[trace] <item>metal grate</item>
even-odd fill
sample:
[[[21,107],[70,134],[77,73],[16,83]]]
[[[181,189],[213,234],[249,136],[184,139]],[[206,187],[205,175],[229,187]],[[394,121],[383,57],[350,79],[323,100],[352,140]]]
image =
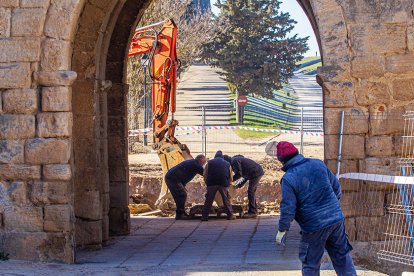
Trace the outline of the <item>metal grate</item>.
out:
[[[406,182],[410,184],[404,184],[396,183],[393,188],[391,195],[385,205],[387,213],[389,214],[385,227],[385,241],[382,245],[377,255],[381,259],[403,264],[414,266],[414,233],[413,229],[414,209],[414,186],[412,180]],[[402,137],[402,146],[401,157],[398,162],[398,166],[399,170],[398,175],[404,177],[400,179],[407,179],[414,176],[414,112],[407,112],[404,116],[404,134]]]

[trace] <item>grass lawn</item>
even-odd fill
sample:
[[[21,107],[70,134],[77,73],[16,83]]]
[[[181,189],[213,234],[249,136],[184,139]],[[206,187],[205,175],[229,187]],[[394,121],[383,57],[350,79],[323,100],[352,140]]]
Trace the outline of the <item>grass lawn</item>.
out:
[[[244,139],[260,139],[275,136],[277,135],[277,133],[259,132],[247,130],[238,129],[234,131],[238,136]],[[248,127],[252,127],[250,126],[245,126]]]

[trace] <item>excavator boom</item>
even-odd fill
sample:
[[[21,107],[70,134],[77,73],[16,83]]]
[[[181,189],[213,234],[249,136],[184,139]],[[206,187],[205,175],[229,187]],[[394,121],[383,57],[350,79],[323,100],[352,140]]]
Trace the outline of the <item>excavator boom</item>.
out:
[[[132,39],[128,55],[132,56],[148,54],[150,67],[150,76],[152,80],[152,107],[153,119],[152,123],[153,133],[153,149],[156,150],[161,162],[164,174],[171,168],[185,160],[193,158],[189,150],[186,145],[182,144],[174,137],[175,131],[178,121],[174,120],[174,113],[176,109],[176,99],[177,71],[179,64],[176,51],[177,37],[178,28],[172,19],[167,20],[147,26],[136,29]],[[160,205],[169,193],[163,177],[161,193],[157,202]],[[162,25],[161,30],[157,31],[155,28]],[[168,120],[171,111],[172,119]]]

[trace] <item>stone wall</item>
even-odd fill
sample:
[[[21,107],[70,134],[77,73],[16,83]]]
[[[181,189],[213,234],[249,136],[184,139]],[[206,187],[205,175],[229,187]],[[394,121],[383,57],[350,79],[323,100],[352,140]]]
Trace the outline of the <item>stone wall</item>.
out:
[[[75,246],[101,246],[108,238],[109,234],[125,234],[129,232],[127,151],[126,142],[126,106],[125,59],[131,33],[150,0],[1,0],[0,5],[0,250],[8,253],[14,258],[73,262]],[[318,72],[318,80],[324,89],[326,148],[325,153],[328,164],[335,163],[338,129],[338,114],[342,110],[369,114],[360,124],[350,124],[345,127],[359,144],[347,157],[361,168],[362,164],[378,164],[381,160],[397,153],[388,147],[397,148],[398,140],[392,127],[384,129],[370,121],[371,116],[381,112],[402,112],[413,107],[414,53],[412,0],[387,1],[373,0],[300,0],[318,36],[324,65]],[[385,147],[377,151],[376,143]]]

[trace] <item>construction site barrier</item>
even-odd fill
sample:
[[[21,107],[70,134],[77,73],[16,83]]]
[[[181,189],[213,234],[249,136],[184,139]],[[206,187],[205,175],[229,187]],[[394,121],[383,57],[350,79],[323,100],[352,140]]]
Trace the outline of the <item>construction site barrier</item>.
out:
[[[204,130],[236,130],[234,129],[253,131],[260,132],[277,133],[297,135],[301,135],[302,134],[306,136],[320,136],[320,137],[324,136],[324,132],[311,132],[303,131],[303,132],[296,130],[291,130],[271,129],[255,128],[240,126],[208,126],[204,127],[200,126],[189,126],[185,127],[176,127],[176,131],[194,131],[183,134],[177,134],[177,136],[186,135],[190,135],[197,132]],[[129,137],[132,137],[144,134],[152,131],[152,128],[144,128],[146,129],[129,130]]]
[[[339,175],[339,179],[343,178],[345,179],[358,180],[375,182],[386,183],[394,184],[407,185],[414,185],[414,177],[400,176],[382,175],[378,174],[356,173],[346,173]]]

